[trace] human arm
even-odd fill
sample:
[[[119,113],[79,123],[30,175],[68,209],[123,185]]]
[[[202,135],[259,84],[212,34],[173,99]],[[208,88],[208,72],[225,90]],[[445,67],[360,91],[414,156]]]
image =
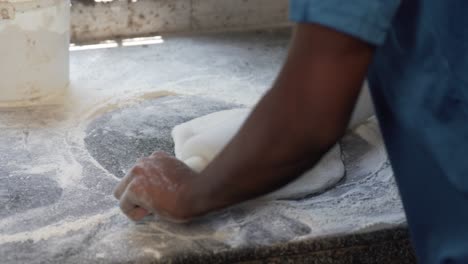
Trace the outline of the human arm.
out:
[[[345,131],[372,57],[374,48],[369,44],[350,36],[316,24],[299,24],[296,29],[288,58],[272,89],[262,98],[239,132],[226,147],[191,184],[193,193],[187,195],[193,197],[206,197],[202,199],[186,199],[196,201],[194,212],[198,214],[235,204],[272,191],[291,181],[313,166],[329,148],[335,144]]]
[[[358,39],[317,24],[299,24],[296,28],[289,54],[286,62],[274,85],[260,101],[237,135],[203,172],[196,174],[170,158],[160,154],[146,159],[139,163],[117,189],[116,195],[130,212],[136,206],[146,208],[137,212],[138,218],[148,212],[157,212],[176,219],[186,219],[241,202],[272,191],[287,183],[315,164],[320,158],[344,133],[373,53],[373,47]],[[165,178],[177,182],[172,192],[167,192],[169,184],[151,184],[151,180]]]

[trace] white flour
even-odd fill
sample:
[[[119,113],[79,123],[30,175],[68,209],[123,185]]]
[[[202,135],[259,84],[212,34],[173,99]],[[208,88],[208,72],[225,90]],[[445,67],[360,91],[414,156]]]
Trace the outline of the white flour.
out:
[[[12,235],[0,235],[0,244],[19,242],[24,242],[30,240],[36,242],[42,240],[46,240],[55,237],[66,236],[69,232],[81,230],[85,228],[88,229],[92,228],[97,225],[106,221],[111,217],[120,213],[119,209],[115,208],[103,213],[90,216],[86,216],[72,221],[61,221],[57,223],[37,229],[33,231],[17,233]]]

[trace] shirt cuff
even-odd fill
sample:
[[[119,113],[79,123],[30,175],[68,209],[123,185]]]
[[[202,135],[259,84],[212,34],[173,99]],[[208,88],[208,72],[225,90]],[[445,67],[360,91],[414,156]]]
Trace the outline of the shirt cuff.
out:
[[[400,0],[354,0],[350,1],[336,0],[290,0],[290,19],[295,22],[302,23],[315,23],[332,28],[343,33],[348,34],[375,45],[380,45],[384,43],[388,31],[391,27],[393,18],[400,4]]]

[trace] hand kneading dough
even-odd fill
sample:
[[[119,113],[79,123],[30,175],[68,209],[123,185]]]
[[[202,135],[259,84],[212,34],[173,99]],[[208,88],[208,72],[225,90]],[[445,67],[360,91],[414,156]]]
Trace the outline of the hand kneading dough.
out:
[[[229,142],[240,128],[250,113],[250,109],[243,108],[222,111],[213,113],[202,117],[197,118],[177,126],[172,130],[172,135],[175,145],[175,153],[176,157],[198,172],[202,171]],[[341,180],[345,173],[344,165],[341,159],[341,151],[338,143],[326,154],[316,166],[302,175],[294,181],[276,191],[259,198],[262,199],[287,199],[300,198],[312,194],[323,191],[331,187]]]

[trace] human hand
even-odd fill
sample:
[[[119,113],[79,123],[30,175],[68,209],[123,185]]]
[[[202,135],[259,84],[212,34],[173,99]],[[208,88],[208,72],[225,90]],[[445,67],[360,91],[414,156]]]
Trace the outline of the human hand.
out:
[[[150,214],[155,214],[172,221],[186,221],[193,217],[196,212],[192,206],[193,199],[190,198],[191,181],[199,175],[180,161],[162,152],[155,152],[150,156],[139,160],[136,164],[121,181],[116,188],[113,195],[120,201],[120,208],[130,219],[137,221]]]

